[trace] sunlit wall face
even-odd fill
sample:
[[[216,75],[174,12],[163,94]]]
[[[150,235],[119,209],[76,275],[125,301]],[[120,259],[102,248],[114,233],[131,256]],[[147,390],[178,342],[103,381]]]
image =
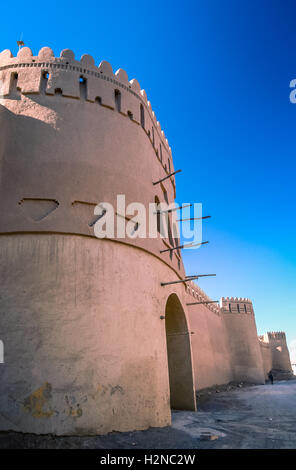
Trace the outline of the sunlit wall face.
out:
[[[71,47],[79,57],[86,52],[93,55],[99,63],[104,58],[112,63],[115,70],[120,67],[134,74],[147,91],[173,151],[175,167],[183,170],[178,179],[178,200],[202,202],[205,213],[213,215],[207,224],[203,225],[204,237],[211,242],[200,250],[183,253],[187,272],[216,272],[218,277],[199,281],[201,285],[212,298],[223,296],[241,296],[253,299],[259,333],[269,330],[286,331],[288,346],[296,337],[294,306],[296,252],[294,243],[296,230],[294,181],[295,167],[295,137],[296,105],[289,101],[291,79],[296,79],[296,60],[293,48],[296,38],[295,21],[296,2],[271,0],[240,2],[233,0],[191,1],[179,2],[150,0],[149,6],[131,0],[128,8],[117,0],[109,4],[91,0],[87,1],[87,21],[81,23],[81,10],[73,8],[73,1],[51,2],[54,11],[59,13],[50,16],[50,28],[44,28],[44,17],[38,1],[30,1],[31,8],[24,9],[21,0],[15,0],[15,10],[22,12],[22,22],[5,21],[1,26],[0,37],[2,46],[17,50],[16,40],[20,38],[35,51],[49,44],[57,55],[62,47]],[[11,17],[11,4],[3,3],[1,11],[4,18]]]

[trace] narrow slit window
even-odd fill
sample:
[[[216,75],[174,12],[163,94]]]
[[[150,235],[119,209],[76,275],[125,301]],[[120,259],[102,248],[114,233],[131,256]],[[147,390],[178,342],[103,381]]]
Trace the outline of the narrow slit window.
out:
[[[80,97],[86,99],[87,97],[87,92],[86,88],[87,84],[87,79],[85,77],[81,76],[80,77],[79,81],[80,89]]]
[[[121,92],[119,90],[115,90],[115,109],[119,112],[121,112]]]
[[[171,214],[168,214],[168,237],[170,245],[174,247],[174,240],[172,235],[171,220]]]
[[[13,73],[11,79],[11,85],[10,85],[12,93],[14,91],[19,91],[19,88],[17,87],[18,75],[17,73]]]
[[[166,203],[169,204],[167,191],[165,191],[167,190],[163,191],[164,197]]]
[[[161,233],[161,219],[160,208],[159,206],[160,202],[157,196],[155,196],[155,201],[154,201],[156,205],[157,219],[157,229],[158,233]]]
[[[48,71],[43,71],[42,73],[41,88],[41,92],[45,92],[46,91],[49,77],[49,75]]]
[[[141,125],[144,130],[145,127],[145,119],[144,108],[142,104],[140,106],[140,115]]]

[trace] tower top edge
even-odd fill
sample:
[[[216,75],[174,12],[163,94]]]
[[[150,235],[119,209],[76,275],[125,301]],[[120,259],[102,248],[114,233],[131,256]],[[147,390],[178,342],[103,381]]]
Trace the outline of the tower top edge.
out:
[[[146,91],[142,89],[137,79],[133,78],[129,80],[127,72],[121,68],[114,72],[110,63],[104,60],[102,60],[97,66],[95,59],[90,54],[83,54],[79,60],[76,59],[74,52],[70,49],[63,49],[60,53],[59,57],[55,57],[53,50],[49,47],[43,47],[39,50],[38,55],[34,56],[32,50],[28,47],[21,47],[16,56],[13,56],[12,52],[8,49],[3,50],[0,54],[0,67],[12,65],[15,66],[25,63],[31,64],[38,63],[43,63],[72,65],[81,68],[83,74],[83,69],[87,69],[99,73],[101,73],[123,84],[133,92],[136,93],[146,106],[152,120],[155,126],[161,134],[170,154],[172,153],[172,151],[168,141],[155,114],[147,97]]]

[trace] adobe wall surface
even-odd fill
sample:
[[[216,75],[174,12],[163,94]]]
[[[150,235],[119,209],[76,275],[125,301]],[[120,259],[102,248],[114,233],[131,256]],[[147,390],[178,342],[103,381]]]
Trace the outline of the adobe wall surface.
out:
[[[103,61],[99,68],[92,65],[90,56],[85,56],[80,63],[71,58],[71,51],[63,51],[61,58],[53,58],[50,48],[43,48],[34,59],[27,48],[22,48],[17,58],[7,58],[8,53],[0,55],[0,77],[3,95],[0,118],[2,132],[1,141],[2,150],[1,221],[0,232],[33,231],[43,231],[66,233],[76,233],[94,236],[94,229],[89,224],[93,217],[95,205],[105,200],[116,207],[116,195],[126,194],[126,205],[132,202],[141,202],[147,206],[157,197],[163,203],[165,191],[169,202],[173,202],[175,195],[175,181],[173,176],[161,185],[153,186],[153,182],[167,175],[169,165],[172,172],[173,166],[170,150],[145,94],[136,80],[128,81],[126,73],[121,69],[113,75],[111,65]],[[146,238],[125,238],[124,242],[150,250],[181,273],[183,268],[178,252],[160,254],[158,240]],[[42,204],[52,204],[54,209],[49,217],[35,220]],[[115,90],[119,90],[121,94],[120,111],[116,109]],[[85,87],[80,85],[80,76],[86,79]],[[144,110],[144,123],[141,124],[141,105]],[[94,101],[96,97],[100,98],[100,103]],[[132,120],[127,114],[132,112]],[[164,240],[162,247],[167,246]]]
[[[0,430],[13,430],[25,432],[62,434],[94,434],[169,425],[171,421],[165,323],[160,317],[165,314],[166,303],[169,295],[175,292],[181,300],[185,286],[159,286],[163,279],[174,279],[171,269],[147,252],[120,243],[73,235],[51,234],[17,234],[12,235],[2,235],[0,248],[1,314],[1,333],[5,346],[5,364],[1,365]]]
[[[265,380],[267,380],[269,371],[273,368],[272,357],[271,349],[269,343],[261,340],[259,340],[259,344],[260,346],[263,363],[264,372]]]
[[[194,360],[195,386],[197,390],[217,384],[224,384],[232,381],[233,377],[231,366],[231,355],[224,320],[219,307],[214,304],[202,304],[187,306],[188,315],[193,333],[191,340]],[[193,282],[187,291],[192,293],[187,296],[187,303],[210,300],[200,288]]]
[[[248,299],[222,298],[221,303],[225,325],[227,330],[231,356],[231,362],[233,374],[233,380],[254,383],[264,383],[263,361],[259,344],[253,308],[252,303]]]
[[[115,430],[143,429],[149,426],[164,426],[170,423],[169,385],[165,325],[160,316],[165,314],[166,302],[171,292],[177,292],[182,300],[185,285],[161,286],[161,282],[172,281],[184,277],[184,268],[178,251],[160,254],[160,250],[176,244],[175,240],[115,237],[113,241],[96,239],[94,235],[94,208],[98,202],[109,202],[116,208],[116,194],[126,194],[126,204],[139,201],[146,206],[156,198],[173,202],[175,195],[175,177],[168,178],[162,185],[153,186],[153,182],[166,176],[173,168],[170,149],[145,93],[136,80],[128,81],[126,73],[120,70],[114,75],[109,63],[103,62],[96,68],[90,55],[76,62],[71,51],[63,51],[60,58],[54,58],[50,48],[43,48],[35,58],[27,48],[23,48],[15,59],[6,51],[0,55],[0,77],[2,81],[0,158],[1,262],[1,332],[5,347],[5,364],[1,367],[0,430],[12,429],[25,432],[68,434],[106,433]],[[116,108],[115,90],[121,90],[120,106]],[[141,105],[144,111],[144,121],[141,117]],[[186,352],[191,356],[190,342]]]
[[[272,359],[272,368],[275,369],[285,371],[292,371],[289,352],[286,341],[286,336],[284,332],[267,332],[268,341],[270,346]]]

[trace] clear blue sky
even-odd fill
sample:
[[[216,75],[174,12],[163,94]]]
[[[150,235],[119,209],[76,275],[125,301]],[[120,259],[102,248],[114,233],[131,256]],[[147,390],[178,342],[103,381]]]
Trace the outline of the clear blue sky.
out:
[[[16,54],[16,41],[23,32],[23,40],[36,54],[41,46],[51,46],[57,55],[64,48],[72,48],[78,58],[84,53],[93,54],[98,65],[102,59],[108,60],[116,71],[120,66],[127,71],[130,79],[136,77],[145,90],[172,148],[175,166],[184,170],[177,178],[177,202],[203,202],[204,212],[213,216],[204,225],[204,238],[211,243],[198,250],[184,252],[184,260],[188,273],[217,273],[217,277],[200,281],[201,287],[215,299],[224,296],[250,297],[254,303],[259,334],[269,330],[286,330],[289,342],[296,338],[295,305],[296,252],[295,191],[296,105],[289,102],[289,83],[296,75],[296,2],[288,0],[236,0],[131,1],[54,1],[48,2],[15,0],[1,5],[1,49],[9,48]]]

